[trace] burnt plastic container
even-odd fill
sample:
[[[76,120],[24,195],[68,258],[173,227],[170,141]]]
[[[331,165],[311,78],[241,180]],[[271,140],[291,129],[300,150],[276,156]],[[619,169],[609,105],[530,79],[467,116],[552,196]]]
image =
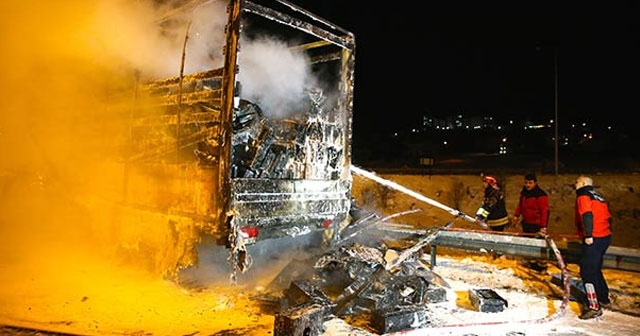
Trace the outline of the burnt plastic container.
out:
[[[481,312],[501,312],[508,306],[508,302],[493,290],[491,289],[469,289],[469,298],[471,303],[474,308]]]

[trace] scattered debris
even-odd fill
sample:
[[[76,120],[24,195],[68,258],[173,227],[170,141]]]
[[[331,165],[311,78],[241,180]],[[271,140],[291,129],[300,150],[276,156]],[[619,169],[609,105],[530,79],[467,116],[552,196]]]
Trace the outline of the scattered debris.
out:
[[[469,298],[474,308],[481,312],[499,312],[503,311],[506,306],[508,306],[508,302],[492,289],[469,289]]]
[[[344,318],[351,317],[367,321],[371,327],[381,334],[410,328],[427,327],[430,322],[428,316],[428,304],[443,302],[447,299],[446,290],[447,284],[429,270],[418,257],[419,249],[403,256],[401,262],[393,262],[394,267],[389,269],[387,259],[397,260],[402,255],[390,249],[383,243],[368,247],[358,242],[345,246],[341,246],[303,263],[296,261],[294,267],[286,267],[281,274],[284,278],[296,273],[300,278],[291,279],[289,287],[282,291],[281,307],[276,316],[275,335],[295,336],[300,335],[318,335],[316,325],[321,324],[333,316]],[[305,264],[313,270],[312,274],[292,270]],[[277,277],[272,283],[280,287],[283,282],[282,277]]]

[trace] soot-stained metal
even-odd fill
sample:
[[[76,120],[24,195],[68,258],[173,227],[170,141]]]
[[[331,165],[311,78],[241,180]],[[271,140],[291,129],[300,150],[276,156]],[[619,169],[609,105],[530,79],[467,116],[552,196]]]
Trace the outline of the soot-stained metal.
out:
[[[139,191],[146,194],[136,200],[146,210],[154,208],[159,212],[171,211],[173,215],[195,223],[205,232],[229,248],[233,270],[245,271],[250,264],[245,246],[269,239],[297,236],[320,230],[332,232],[348,223],[351,204],[351,139],[355,54],[355,39],[352,33],[285,1],[253,0],[229,0],[227,7],[227,22],[220,38],[211,38],[206,41],[222,41],[222,67],[173,77],[153,80],[141,85],[136,95],[136,107],[132,113],[130,149],[126,158],[127,166],[144,168],[126,171],[140,173],[139,179],[158,182],[158,186]],[[316,82],[293,90],[306,92],[306,96],[291,106],[277,106],[275,110],[290,110],[295,104],[297,112],[284,118],[273,113],[267,114],[262,100],[247,96],[243,90],[254,78],[246,75],[241,44],[261,35],[287,42],[286,49],[303,55]],[[190,18],[202,15],[214,1],[193,1],[179,8],[162,17],[162,25],[167,27],[189,22],[187,33],[198,37],[211,31],[197,31]],[[197,49],[187,34],[182,54],[189,59],[189,51]],[[171,184],[185,188],[174,196],[167,195],[166,190]],[[195,174],[200,178],[197,190],[187,190]],[[161,198],[172,198],[158,207],[153,201]],[[259,95],[269,99],[268,85]],[[211,50],[210,56],[220,51]],[[159,169],[164,175],[156,175]]]
[[[285,267],[284,271],[271,284],[282,286],[282,279],[294,274],[298,275],[282,293],[280,311],[276,314],[275,335],[298,335],[295,330],[315,330],[314,326],[332,316],[363,321],[368,321],[368,325],[381,334],[407,329],[431,327],[432,321],[429,315],[429,304],[447,301],[446,282],[434,280],[441,278],[433,273],[416,257],[419,253],[415,252],[413,257],[405,260],[392,270],[388,270],[386,257],[391,250],[383,243],[368,246],[357,242],[327,251],[302,263],[296,261],[293,265],[297,270]],[[300,267],[313,267],[313,273],[300,271]]]

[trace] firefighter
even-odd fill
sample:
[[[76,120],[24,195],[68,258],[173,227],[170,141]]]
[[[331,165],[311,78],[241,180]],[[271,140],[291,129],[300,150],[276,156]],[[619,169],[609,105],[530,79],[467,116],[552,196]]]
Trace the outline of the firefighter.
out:
[[[483,226],[487,226],[494,231],[503,231],[510,224],[505,203],[504,195],[500,189],[497,178],[495,176],[487,175],[483,175],[482,179],[484,190],[484,195],[483,202],[476,212],[476,222]]]

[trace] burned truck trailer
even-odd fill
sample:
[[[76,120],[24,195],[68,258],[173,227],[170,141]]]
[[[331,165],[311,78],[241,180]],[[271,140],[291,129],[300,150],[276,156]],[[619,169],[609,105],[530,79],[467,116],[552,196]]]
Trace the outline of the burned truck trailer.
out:
[[[124,190],[123,215],[132,216],[136,222],[154,222],[170,231],[171,243],[177,250],[161,262],[175,269],[196,263],[195,246],[201,235],[211,235],[229,249],[233,270],[242,270],[249,266],[244,258],[246,245],[265,240],[303,235],[322,230],[333,230],[349,221],[351,194],[350,158],[355,42],[353,34],[286,1],[192,1],[167,11],[157,22],[163,29],[182,32],[181,63],[175,66],[178,75],[139,81],[131,113],[129,144],[124,163]],[[220,17],[225,21],[214,24],[212,17]]]

